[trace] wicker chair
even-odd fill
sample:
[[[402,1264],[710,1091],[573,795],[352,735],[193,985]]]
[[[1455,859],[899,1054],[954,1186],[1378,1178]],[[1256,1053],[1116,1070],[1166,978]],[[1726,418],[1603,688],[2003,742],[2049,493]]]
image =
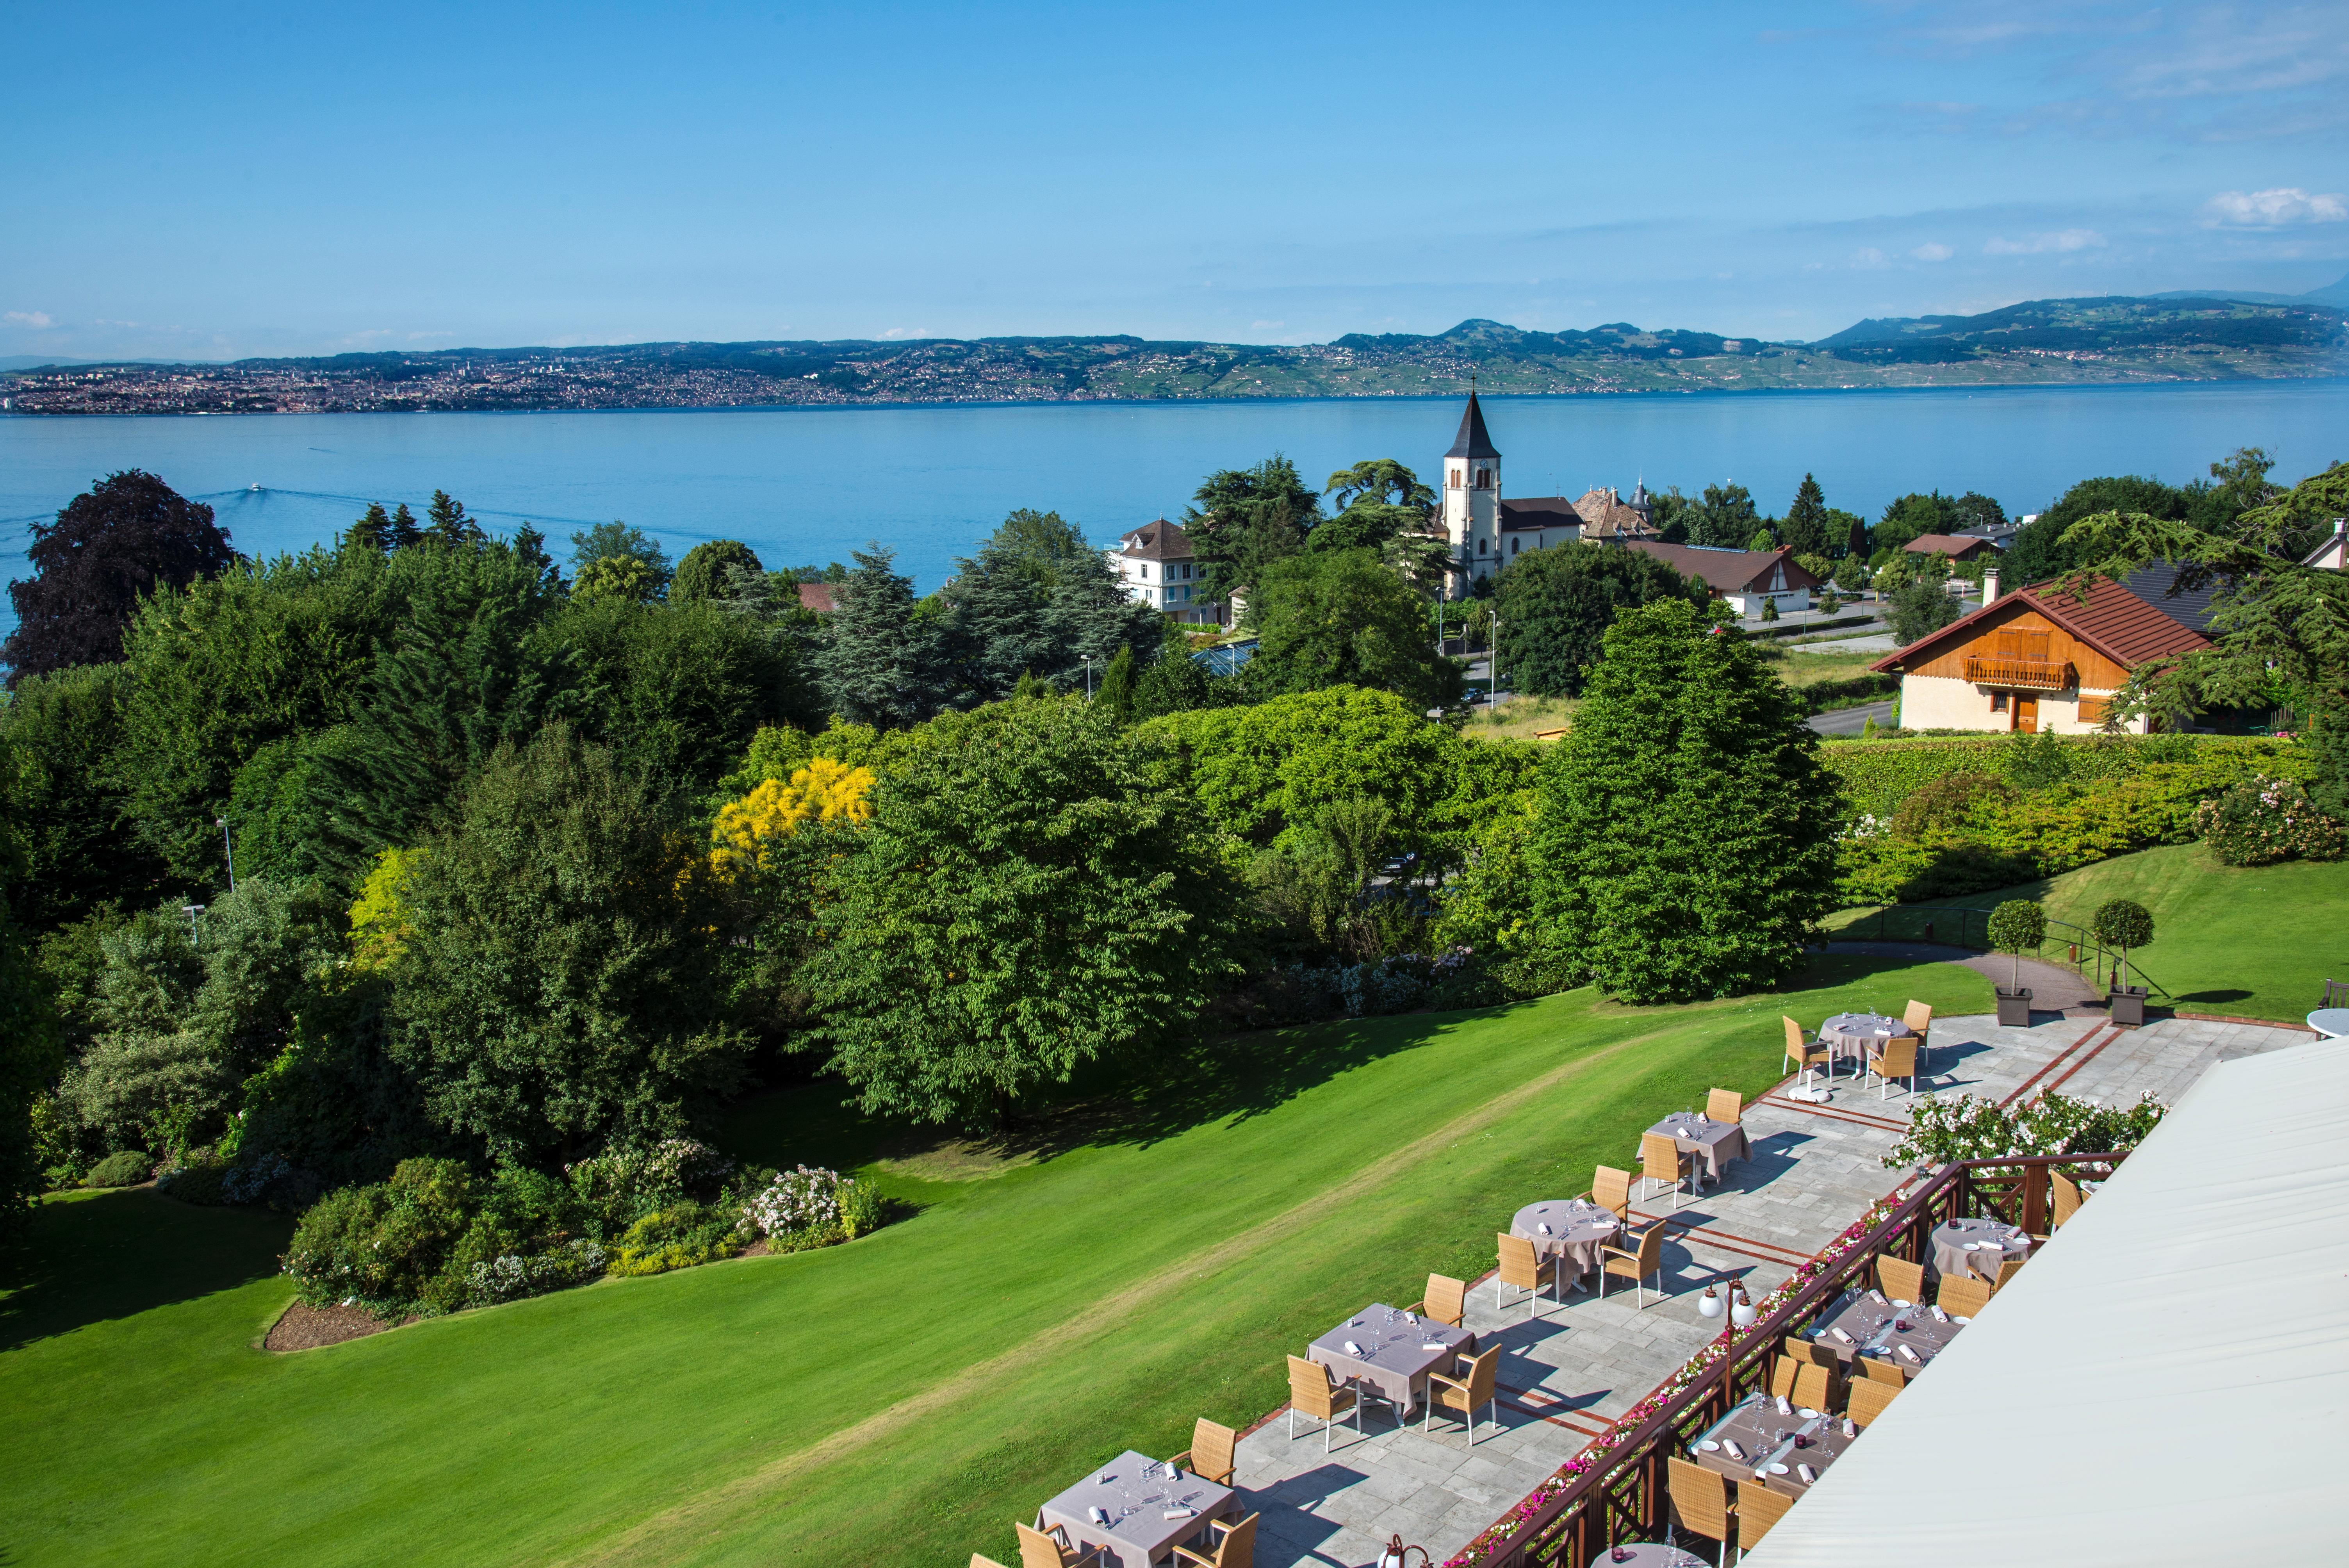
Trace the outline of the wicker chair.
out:
[[[1660,1299],[1662,1295],[1661,1252],[1664,1227],[1658,1222],[1640,1234],[1636,1251],[1604,1245],[1600,1246],[1599,1296],[1603,1300],[1609,1276],[1634,1278],[1635,1284],[1635,1310],[1643,1310],[1644,1280],[1651,1274],[1657,1276]]]
[[[1781,1356],[1773,1359],[1768,1390],[1773,1398],[1793,1398],[1795,1382],[1806,1363],[1792,1357]]]
[[[1237,1435],[1233,1429],[1202,1418],[1195,1420],[1192,1447],[1174,1456],[1169,1462],[1176,1470],[1186,1470],[1206,1481],[1229,1486],[1235,1469]]]
[[[1595,1170],[1593,1185],[1589,1195],[1596,1203],[1611,1211],[1628,1225],[1630,1219],[1632,1177],[1628,1171],[1599,1165]]]
[[[1331,1451],[1331,1432],[1336,1419],[1350,1416],[1359,1436],[1361,1432],[1361,1401],[1355,1390],[1335,1386],[1326,1365],[1290,1355],[1288,1359],[1291,1394],[1289,1408],[1289,1439],[1294,1441],[1296,1418],[1300,1413],[1325,1426],[1325,1454]]]
[[[1102,1552],[1097,1548],[1081,1552],[1068,1542],[1065,1529],[1055,1525],[1050,1533],[1028,1524],[1015,1522],[1020,1547],[1021,1568],[1079,1568],[1085,1564],[1100,1565]]]
[[[1923,1301],[1925,1271],[1922,1264],[1879,1254],[1876,1262],[1878,1286],[1887,1296],[1896,1301],[1918,1304]]]
[[[1714,1088],[1708,1092],[1706,1114],[1709,1119],[1721,1122],[1741,1123],[1744,1102],[1742,1095],[1734,1091]]]
[[[1466,1376],[1462,1378],[1432,1372],[1428,1376],[1428,1397],[1422,1431],[1426,1431],[1439,1406],[1448,1410],[1459,1410],[1467,1423],[1469,1447],[1475,1446],[1475,1408],[1485,1405],[1494,1424],[1497,1427],[1497,1364],[1502,1346],[1495,1346],[1476,1357],[1460,1356],[1454,1358],[1455,1370],[1461,1362],[1468,1363]]]
[[[2025,1257],[2010,1258],[2002,1262],[1996,1275],[1990,1284],[1991,1293],[1993,1296],[2005,1287],[2023,1267],[2029,1258]]]
[[[1737,1515],[1739,1525],[1739,1549],[1741,1557],[1766,1536],[1769,1531],[1793,1507],[1795,1500],[1751,1480],[1740,1480],[1737,1483]]]
[[[1673,1456],[1669,1460],[1668,1488],[1673,1512],[1678,1515],[1681,1529],[1721,1542],[1719,1563],[1726,1568],[1728,1549],[1737,1532],[1738,1510],[1730,1503],[1727,1478],[1713,1470]]]
[[[1177,1561],[1196,1564],[1201,1568],[1252,1568],[1253,1540],[1259,1515],[1252,1513],[1237,1521],[1208,1520],[1206,1526],[1208,1533],[1215,1538],[1213,1553],[1204,1554],[1179,1544],[1172,1549]]]
[[[1855,1357],[1855,1361],[1868,1381],[1898,1389],[1906,1386],[1907,1376],[1892,1357]]]
[[[1829,1367],[1814,1362],[1799,1365],[1791,1400],[1798,1406],[1819,1411],[1830,1410],[1837,1404],[1842,1380]]]
[[[2084,1195],[2077,1182],[2058,1171],[2050,1171],[2052,1212],[2050,1222],[2051,1231],[2058,1229],[2076,1213],[2084,1201]]]
[[[1831,1078],[1833,1074],[1834,1052],[1826,1044],[1810,1037],[1798,1023],[1790,1016],[1781,1016],[1786,1035],[1784,1064],[1795,1072],[1815,1066],[1824,1067]]]
[[[1642,1134],[1640,1150],[1643,1181],[1666,1182],[1674,1194],[1672,1207],[1676,1212],[1679,1196],[1684,1183],[1692,1191],[1696,1176],[1696,1156],[1681,1150],[1674,1139],[1651,1132]]]
[[[1920,1040],[1903,1037],[1886,1041],[1881,1049],[1868,1059],[1867,1071],[1881,1082],[1879,1099],[1889,1099],[1889,1083],[1895,1079],[1907,1079],[1910,1096],[1915,1095]]]
[[[1917,1038],[1920,1059],[1924,1059],[1930,1053],[1930,1033],[1934,1016],[1932,1006],[1911,998],[1905,1010],[1903,1021]]]
[[[1835,1369],[1841,1367],[1840,1360],[1825,1344],[1806,1339],[1798,1336],[1787,1336],[1783,1342],[1785,1356],[1800,1364],[1814,1364]]]
[[[1936,1297],[1936,1305],[1950,1315],[1971,1317],[1979,1314],[1989,1303],[1992,1287],[1986,1282],[1951,1275],[1943,1275]]]
[[[1564,1290],[1557,1261],[1539,1255],[1530,1240],[1503,1233],[1496,1234],[1498,1265],[1495,1282],[1496,1311],[1505,1308],[1501,1295],[1505,1287],[1529,1293],[1529,1301],[1537,1303],[1543,1285],[1549,1287],[1555,1300],[1562,1305]],[[1538,1307],[1529,1306],[1529,1319]]]
[[[1406,1310],[1452,1326],[1462,1326],[1464,1323],[1466,1285],[1462,1280],[1433,1274],[1428,1277],[1423,1298]]]
[[[1871,1378],[1853,1385],[1849,1392],[1848,1417],[1856,1424],[1864,1429],[1881,1414],[1898,1396],[1903,1385],[1891,1385]]]

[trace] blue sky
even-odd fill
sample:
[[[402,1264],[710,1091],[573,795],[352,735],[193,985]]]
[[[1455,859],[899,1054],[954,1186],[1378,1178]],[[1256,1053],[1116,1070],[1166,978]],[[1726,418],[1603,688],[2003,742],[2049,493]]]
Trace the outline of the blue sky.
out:
[[[1622,320],[1774,337],[1816,337],[1866,315],[1978,311],[2027,297],[2204,287],[2301,292],[2349,272],[2349,6],[1921,0],[1920,4],[1336,5],[55,5],[0,7],[13,66],[0,181],[0,355],[192,356],[640,340],[1097,333],[1298,343],[1352,331],[1436,331],[1470,315],[1551,329]]]

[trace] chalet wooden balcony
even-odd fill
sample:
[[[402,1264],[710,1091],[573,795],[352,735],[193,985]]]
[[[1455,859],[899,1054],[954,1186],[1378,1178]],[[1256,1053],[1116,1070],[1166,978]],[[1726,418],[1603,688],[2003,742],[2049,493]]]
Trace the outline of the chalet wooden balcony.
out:
[[[2014,689],[2056,691],[2069,688],[2076,683],[2075,669],[2071,664],[2009,657],[1969,655],[1964,661],[1965,680],[1977,685]]]

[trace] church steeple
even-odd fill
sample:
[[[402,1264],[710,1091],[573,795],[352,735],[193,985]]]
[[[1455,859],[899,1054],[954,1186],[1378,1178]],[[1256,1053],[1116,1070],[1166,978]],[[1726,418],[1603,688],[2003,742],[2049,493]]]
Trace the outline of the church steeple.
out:
[[[1463,584],[1495,573],[1502,565],[1500,531],[1501,513],[1500,453],[1493,443],[1472,383],[1471,394],[1462,418],[1455,443],[1444,458],[1443,515],[1446,535]]]
[[[1472,388],[1454,444],[1445,456],[1452,459],[1498,459],[1501,455],[1492,444],[1476,395]]]

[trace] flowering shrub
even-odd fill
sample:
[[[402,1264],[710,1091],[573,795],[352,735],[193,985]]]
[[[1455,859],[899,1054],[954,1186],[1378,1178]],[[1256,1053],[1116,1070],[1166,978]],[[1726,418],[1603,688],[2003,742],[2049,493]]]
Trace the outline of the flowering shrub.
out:
[[[2339,860],[2344,850],[2341,827],[2316,809],[2299,783],[2256,774],[2199,805],[2194,829],[2221,862],[2238,866],[2263,865],[2294,858],[2316,861]]]
[[[649,1213],[634,1222],[619,1240],[610,1262],[610,1273],[625,1276],[650,1275],[732,1256],[741,1250],[742,1241],[737,1232],[735,1217],[710,1206],[688,1201]]]
[[[784,780],[771,778],[760,783],[745,797],[722,806],[712,827],[710,865],[719,876],[730,879],[769,869],[770,848],[775,840],[793,836],[805,822],[863,826],[871,819],[870,795],[875,777],[868,768],[850,766],[828,757],[815,757]]]
[[[2052,1092],[2041,1095],[2022,1107],[2008,1107],[1990,1099],[1961,1095],[1921,1097],[1913,1109],[1909,1135],[1880,1157],[1888,1168],[1918,1167],[1970,1160],[2128,1150],[2136,1147],[2166,1113],[2166,1107],[2148,1093],[2128,1110]]]
[[[572,1286],[603,1275],[606,1265],[606,1251],[594,1241],[576,1239],[552,1252],[527,1256],[509,1253],[471,1266],[468,1280],[470,1304],[476,1305],[489,1305]]]
[[[615,1226],[626,1223],[648,1212],[671,1205],[681,1200],[711,1195],[734,1170],[732,1162],[709,1147],[691,1139],[671,1138],[649,1148],[620,1148],[564,1167],[571,1187],[580,1199],[613,1216]]]
[[[743,1239],[764,1239],[777,1251],[799,1250],[846,1241],[878,1228],[885,1222],[885,1202],[871,1184],[842,1177],[831,1171],[802,1166],[777,1174],[742,1205],[736,1225]]]

